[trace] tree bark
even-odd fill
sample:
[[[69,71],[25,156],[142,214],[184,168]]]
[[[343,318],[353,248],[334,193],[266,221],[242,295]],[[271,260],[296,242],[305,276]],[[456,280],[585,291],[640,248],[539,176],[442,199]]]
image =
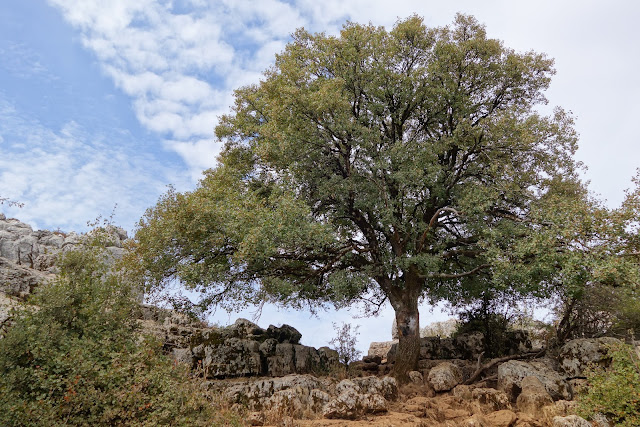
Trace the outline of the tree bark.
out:
[[[393,292],[390,296],[390,301],[395,311],[397,328],[398,342],[396,357],[393,369],[393,375],[400,384],[405,383],[409,381],[408,373],[413,370],[417,370],[420,351],[420,330],[418,304],[419,288],[412,284],[406,283],[404,289],[397,292]]]

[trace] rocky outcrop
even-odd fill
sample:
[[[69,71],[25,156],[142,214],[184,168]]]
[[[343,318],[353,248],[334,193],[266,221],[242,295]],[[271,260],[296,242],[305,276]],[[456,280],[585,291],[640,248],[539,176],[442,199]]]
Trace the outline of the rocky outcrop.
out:
[[[538,379],[552,398],[556,400],[562,399],[569,400],[573,397],[570,385],[567,382],[560,374],[550,367],[554,365],[554,361],[550,359],[541,359],[536,361],[528,362],[513,360],[501,364],[498,368],[498,388],[506,393],[512,401],[515,401],[523,389],[523,380],[527,377],[534,377]]]
[[[255,376],[269,376],[278,377],[291,374],[320,373],[326,372],[333,366],[339,363],[337,352],[327,347],[317,349],[299,344],[302,335],[294,328],[288,325],[278,327],[271,325],[266,330],[245,319],[239,319],[231,326],[224,328],[204,328],[194,331],[176,324],[169,316],[160,332],[175,338],[169,340],[175,343],[172,350],[175,359],[201,370],[207,378],[225,378]],[[177,338],[174,332],[178,332]]]
[[[540,380],[534,376],[528,376],[522,379],[520,386],[522,390],[518,396],[516,402],[516,406],[519,411],[533,415],[540,413],[542,408],[545,406],[553,404],[553,400]]]
[[[386,412],[390,402],[398,397],[398,389],[395,380],[389,377],[380,378],[372,377],[356,378],[339,382],[331,377],[318,378],[311,375],[290,375],[280,378],[274,378],[238,381],[231,384],[213,383],[232,403],[247,407],[251,411],[260,411],[263,415],[262,419],[277,418],[286,415],[300,418],[303,414],[315,413],[331,419],[355,419],[367,414]]]
[[[455,337],[450,338],[432,337],[421,337],[420,360],[440,360],[463,359],[470,360],[477,359],[485,352],[485,336],[481,333],[474,333],[470,334],[461,334]],[[514,354],[531,351],[532,347],[531,342],[526,332],[517,330],[515,331],[510,331],[506,343],[505,354]],[[397,340],[386,342],[377,342],[370,344],[368,355],[377,355],[391,362],[395,361],[395,356],[397,349]]]
[[[21,298],[25,298],[38,286],[54,278],[56,273],[55,260],[58,254],[62,251],[82,244],[83,236],[76,233],[65,233],[57,231],[40,230],[34,231],[29,225],[12,218],[7,219],[4,214],[0,214],[0,293]],[[127,237],[127,232],[118,227],[108,226],[102,229],[104,239],[103,243],[108,254],[114,258],[122,256],[124,250],[122,246]]]
[[[435,391],[446,391],[451,390],[456,386],[462,382],[462,372],[459,367],[449,362],[443,362],[434,367],[429,371],[428,378],[429,383],[431,384]]]
[[[590,365],[595,365],[605,367],[610,364],[610,359],[607,354],[610,346],[622,344],[617,338],[605,337],[601,338],[583,339],[576,339],[568,342],[561,348],[559,356],[559,361],[561,369],[570,377],[575,377],[582,376],[585,369]]]

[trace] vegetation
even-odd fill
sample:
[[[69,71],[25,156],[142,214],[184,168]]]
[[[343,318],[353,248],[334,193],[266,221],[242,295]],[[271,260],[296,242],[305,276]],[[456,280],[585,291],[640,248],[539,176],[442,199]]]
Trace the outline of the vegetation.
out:
[[[466,305],[485,297],[496,300],[524,296],[578,295],[586,282],[616,281],[630,270],[615,248],[598,244],[604,241],[601,233],[613,230],[606,211],[594,201],[578,178],[573,156],[578,142],[570,115],[558,108],[550,117],[537,113],[536,106],[546,102],[543,94],[554,72],[551,59],[533,52],[519,53],[486,36],[485,28],[470,16],[458,15],[451,27],[427,28],[417,15],[398,22],[392,30],[348,23],[338,38],[299,30],[260,83],[237,89],[232,113],[223,117],[215,135],[225,143],[216,168],[208,171],[196,190],[182,194],[171,190],[141,219],[134,262],[148,286],[158,288],[177,280],[203,293],[202,308],[217,304],[231,308],[248,303],[272,302],[293,307],[318,308],[330,303],[340,307],[363,301],[373,313],[388,301],[395,310],[399,340],[395,374],[401,381],[418,363],[420,336],[418,302],[423,298]]]
[[[599,413],[605,415],[615,426],[630,427],[640,425],[640,359],[635,351],[628,345],[620,344],[609,349],[609,355],[611,359],[611,366],[607,369],[600,367],[594,367],[587,372],[588,386],[578,397],[580,415],[588,419]]]
[[[351,324],[342,322],[342,325],[337,325],[336,323],[332,323],[334,329],[336,333],[336,336],[330,340],[329,345],[338,352],[339,360],[348,368],[349,363],[358,359],[361,353],[356,347],[359,326],[353,327],[353,329]]]
[[[14,322],[0,341],[0,425],[16,426],[97,425],[103,426],[122,425],[213,425],[219,424],[242,425],[229,411],[218,411],[199,381],[188,377],[186,368],[178,366],[161,353],[159,344],[149,339],[142,339],[138,332],[134,315],[137,308],[136,293],[117,273],[108,271],[103,252],[96,249],[66,251],[59,261],[60,274],[54,284],[40,288],[32,301],[33,306],[13,312]]]

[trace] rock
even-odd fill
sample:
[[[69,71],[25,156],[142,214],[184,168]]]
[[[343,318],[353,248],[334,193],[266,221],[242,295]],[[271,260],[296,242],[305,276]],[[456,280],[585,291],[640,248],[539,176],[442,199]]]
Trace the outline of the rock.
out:
[[[511,405],[508,397],[504,392],[491,388],[476,388],[472,390],[471,395],[472,399],[476,401],[488,409],[489,412],[511,409]]]
[[[280,327],[277,327],[273,325],[269,326],[266,332],[269,337],[276,339],[280,343],[285,343],[298,344],[302,336],[301,333],[291,326],[285,324]]]
[[[262,412],[252,412],[248,414],[247,421],[249,425],[254,426],[264,426],[266,419],[265,414]]]
[[[422,384],[424,383],[424,379],[422,373],[418,371],[410,371],[408,374],[409,379],[412,383],[417,384]]]
[[[474,415],[464,420],[460,425],[460,426],[465,427],[492,427],[492,426],[484,416],[479,414],[474,414]]]
[[[465,385],[462,384],[455,386],[452,391],[452,395],[459,398],[463,400],[469,400],[473,399],[473,397],[472,392],[473,392],[472,388],[468,385]]]
[[[368,376],[370,377],[355,378],[351,381],[358,387],[359,392],[367,394],[379,394],[388,400],[395,400],[398,396],[398,387],[395,378],[386,376],[382,378],[379,378],[375,376]]]
[[[34,288],[51,280],[55,277],[57,270],[54,264],[57,256],[60,252],[81,245],[92,234],[80,235],[73,233],[68,234],[56,231],[40,230],[34,231],[30,226],[15,219],[3,217],[0,221],[0,292],[23,298],[30,294]],[[111,226],[101,228],[104,238],[101,242],[109,255],[110,260],[121,257],[123,253],[122,244],[127,238],[126,233],[123,229]]]
[[[519,411],[532,415],[540,414],[543,407],[547,405],[553,405],[553,400],[542,383],[537,377],[531,376],[526,376],[521,382],[522,391],[517,398],[516,405]]]
[[[570,376],[582,376],[585,369],[589,364],[606,367],[611,362],[607,355],[608,350],[608,346],[619,344],[622,342],[616,338],[606,337],[601,338],[581,339],[576,339],[568,342],[561,348],[559,356],[560,367]]]
[[[388,409],[388,402],[382,396],[375,394],[363,394],[359,393],[353,389],[347,389],[341,393],[334,399],[327,403],[323,409],[322,414],[325,418],[334,419],[355,419],[369,413],[375,413],[386,412]]]
[[[539,379],[554,400],[564,399],[565,400],[571,400],[572,394],[569,384],[556,372],[546,366],[549,365],[544,362],[528,363],[522,361],[512,360],[501,364],[498,368],[498,389],[504,391],[512,402],[516,399],[522,389],[522,380],[528,376],[534,376]]]
[[[208,378],[227,378],[247,376],[271,376],[278,377],[291,374],[318,373],[328,371],[333,365],[338,363],[338,353],[334,350],[324,347],[317,350],[312,347],[291,343],[300,341],[301,334],[294,328],[287,325],[278,328],[272,325],[266,330],[245,319],[238,319],[234,324],[225,328],[202,328],[198,331],[191,331],[187,344],[177,342],[175,347],[188,347],[195,359],[193,363],[202,367]]]
[[[515,425],[517,418],[516,414],[510,410],[501,410],[485,415],[485,418],[490,426],[495,427],[510,427]]]
[[[378,364],[382,363],[382,357],[379,355],[368,355],[363,357],[362,361],[366,363],[373,363],[377,365],[380,365]]]
[[[592,425],[590,422],[576,415],[571,415],[563,417],[557,416],[553,418],[552,427],[591,427]]]
[[[371,375],[370,377],[348,379],[341,381],[336,385],[335,390],[337,397],[328,402],[323,409],[322,413],[325,418],[350,419],[355,419],[369,413],[386,412],[388,407],[388,401],[396,399],[398,395],[397,383],[392,377],[385,377],[380,379]]]
[[[379,342],[371,342],[367,355],[371,357],[375,357],[377,356],[381,358],[381,360],[386,360],[387,356],[393,345],[398,343],[398,339],[393,341]]]
[[[429,383],[432,385],[435,391],[447,391],[453,389],[454,387],[462,382],[462,373],[459,367],[449,362],[443,362],[433,368],[429,371],[428,378]]]
[[[213,382],[214,385],[218,384],[224,386],[222,393],[232,403],[245,405],[252,410],[261,410],[268,406],[273,409],[273,401],[267,403],[275,393],[285,390],[294,390],[301,401],[306,401],[309,405],[313,403],[308,400],[318,399],[321,395],[317,393],[312,393],[314,389],[325,393],[330,389],[332,384],[330,379],[321,380],[311,375],[289,375],[284,377],[239,381],[229,384]]]
[[[178,363],[184,364],[190,367],[194,366],[194,361],[195,359],[190,349],[188,348],[176,348],[172,350],[171,357]]]

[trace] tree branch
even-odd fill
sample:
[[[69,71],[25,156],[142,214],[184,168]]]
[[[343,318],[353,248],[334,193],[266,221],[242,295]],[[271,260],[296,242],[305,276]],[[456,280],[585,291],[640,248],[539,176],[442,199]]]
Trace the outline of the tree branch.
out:
[[[483,269],[490,267],[490,264],[483,264],[469,271],[462,273],[453,274],[441,273],[434,274],[434,273],[425,276],[421,276],[421,278],[440,278],[447,279],[460,278],[472,275]]]

